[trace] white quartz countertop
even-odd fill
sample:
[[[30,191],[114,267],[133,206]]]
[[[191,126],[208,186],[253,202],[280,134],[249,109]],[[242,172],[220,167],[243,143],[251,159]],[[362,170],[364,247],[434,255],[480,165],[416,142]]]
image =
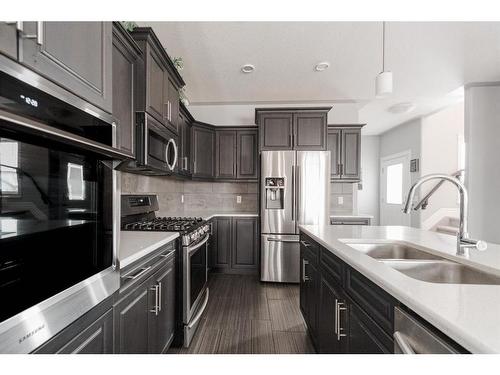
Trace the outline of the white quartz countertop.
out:
[[[330,218],[364,218],[373,219],[374,217],[373,215],[365,214],[359,213],[361,214],[351,213],[335,213],[330,215]]]
[[[145,256],[179,237],[179,232],[155,232],[133,231],[121,231],[120,234],[119,250],[118,257],[120,261],[120,267],[122,268]]]
[[[204,219],[205,220],[209,220],[215,217],[258,217],[259,215],[258,213],[254,212],[187,212],[182,215],[182,216],[189,217],[200,217]]]
[[[470,256],[466,258],[456,256],[456,237],[408,227],[390,226],[318,226],[300,225],[301,230],[375,283],[465,348],[474,353],[500,353],[500,285],[445,284],[425,282],[411,278],[399,272],[369,256],[348,246],[348,242],[372,242],[396,241],[406,243],[431,253],[493,273],[500,275],[500,245],[489,244],[485,251],[470,250]]]

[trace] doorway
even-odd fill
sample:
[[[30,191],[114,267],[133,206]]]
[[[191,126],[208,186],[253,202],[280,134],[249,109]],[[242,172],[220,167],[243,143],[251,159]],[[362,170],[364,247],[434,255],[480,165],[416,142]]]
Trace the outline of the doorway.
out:
[[[380,225],[397,225],[410,226],[411,216],[402,212],[403,204],[405,203],[406,195],[410,187],[411,180],[410,169],[411,151],[408,150],[403,152],[387,156],[381,158],[380,169],[380,178],[381,184],[380,195]]]

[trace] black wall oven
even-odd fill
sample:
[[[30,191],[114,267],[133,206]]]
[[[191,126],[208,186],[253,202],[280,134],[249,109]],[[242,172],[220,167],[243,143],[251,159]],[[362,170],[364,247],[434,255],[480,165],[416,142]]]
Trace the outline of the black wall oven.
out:
[[[119,215],[114,192],[118,187],[117,174],[114,170],[116,160],[126,156],[113,148],[115,130],[111,117],[98,117],[0,72],[0,298],[2,305],[0,312],[0,353],[26,353],[33,350],[117,290],[119,286],[119,275],[116,266],[117,224]]]

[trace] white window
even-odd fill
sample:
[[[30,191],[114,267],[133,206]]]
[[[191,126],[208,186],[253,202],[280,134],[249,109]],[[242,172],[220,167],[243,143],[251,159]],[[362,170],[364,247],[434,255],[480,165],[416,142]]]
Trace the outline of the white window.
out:
[[[403,204],[403,163],[398,163],[387,166],[386,177],[386,184],[387,188],[386,199],[386,203],[391,204]]]
[[[83,177],[83,166],[78,164],[68,163],[67,179],[68,195],[69,200],[85,200],[85,189]]]
[[[19,195],[19,190],[18,161],[18,143],[13,141],[8,141],[0,140],[0,177],[1,183],[0,185],[1,195]]]

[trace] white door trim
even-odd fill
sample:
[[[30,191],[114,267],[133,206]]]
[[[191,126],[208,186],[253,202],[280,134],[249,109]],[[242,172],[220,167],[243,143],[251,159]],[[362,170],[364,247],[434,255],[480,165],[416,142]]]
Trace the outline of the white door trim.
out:
[[[384,222],[383,205],[383,195],[385,191],[384,186],[385,182],[382,171],[384,162],[394,159],[401,158],[406,158],[408,162],[408,174],[409,181],[410,187],[412,183],[411,180],[411,173],[409,168],[409,164],[411,160],[412,156],[411,150],[409,149],[404,151],[381,157],[379,165],[379,214],[380,226]],[[401,225],[411,226],[411,214],[405,215],[406,219],[405,220],[406,222]],[[403,205],[406,200],[403,194]]]

